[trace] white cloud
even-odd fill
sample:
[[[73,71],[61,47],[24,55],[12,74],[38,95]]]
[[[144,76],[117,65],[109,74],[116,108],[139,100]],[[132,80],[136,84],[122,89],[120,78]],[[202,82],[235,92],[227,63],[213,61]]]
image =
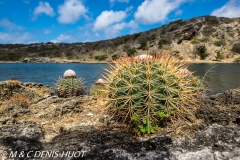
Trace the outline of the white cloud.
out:
[[[33,19],[37,19],[38,15],[45,14],[51,17],[53,17],[55,14],[53,9],[48,2],[44,2],[40,1],[39,4],[39,6],[34,9],[33,15],[34,15]]]
[[[127,22],[129,23],[123,22],[117,23],[110,26],[105,29],[104,31],[106,38],[113,38],[117,36],[118,36],[119,32],[124,29],[129,28],[132,30],[136,30],[134,29],[138,28],[138,24],[136,22],[132,20],[133,21]]]
[[[23,0],[23,3],[29,4],[29,0]]]
[[[176,16],[178,16],[182,15],[183,11],[181,10],[177,10],[175,13]]]
[[[27,41],[29,41],[31,37],[31,36],[28,32],[24,33],[6,33],[0,32],[0,43],[8,43],[13,44],[20,43],[18,44],[23,43],[27,43]]]
[[[4,19],[0,20],[0,27],[3,27],[10,30],[22,30],[25,29],[21,26],[14,24],[16,23],[11,22],[7,19]]]
[[[118,23],[108,27],[105,31],[106,38],[112,38],[116,36],[119,32],[120,31],[124,29],[127,25],[127,23],[123,22],[119,23]]]
[[[170,13],[179,7],[180,5],[189,0],[145,0],[138,8],[134,15],[135,19],[138,23],[147,24],[152,24],[160,22],[164,22],[167,18],[168,14]]]
[[[126,3],[130,2],[128,1],[130,0],[109,0],[109,1],[111,5],[112,6],[113,6],[115,2]]]
[[[111,11],[103,11],[97,18],[94,24],[93,29],[95,31],[105,30],[106,28],[115,23],[121,22],[122,21],[127,17],[127,13],[124,11],[115,11],[109,10]]]
[[[128,24],[127,26],[133,29],[135,29],[139,27],[137,23],[133,20],[131,20]]]
[[[220,17],[226,17],[233,18],[240,17],[240,1],[238,0],[230,0],[222,7],[214,10],[211,14],[212,15]]]
[[[99,33],[95,33],[95,36],[98,37],[101,35]]]
[[[61,15],[58,17],[58,21],[61,23],[69,24],[67,23],[73,23],[79,20],[81,16],[86,17],[86,13],[88,12],[87,8],[82,4],[81,0],[65,0],[64,4],[59,6],[58,9],[58,13]]]
[[[51,30],[44,30],[44,34],[50,34],[51,32]]]
[[[57,43],[58,43],[71,40],[72,38],[73,40],[73,37],[69,35],[60,34],[57,38],[50,41],[50,42]]]

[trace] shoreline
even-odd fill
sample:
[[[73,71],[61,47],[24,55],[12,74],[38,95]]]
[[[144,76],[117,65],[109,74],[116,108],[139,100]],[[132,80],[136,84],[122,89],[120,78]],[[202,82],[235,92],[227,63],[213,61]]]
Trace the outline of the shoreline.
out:
[[[61,64],[73,63],[88,64],[105,64],[112,63],[112,61],[76,61],[78,60],[74,61],[75,60],[71,61],[67,61],[63,60],[64,61],[50,62],[27,62],[29,64],[37,64],[35,63],[44,64],[50,63],[52,64],[56,63],[57,65],[58,63]],[[192,64],[202,64],[200,63],[205,64],[232,64],[237,63],[239,62],[234,62],[234,61],[229,59],[229,60],[218,61],[206,60],[181,60],[181,62],[184,62]],[[26,62],[11,61],[0,61],[0,64],[9,63],[18,63],[22,64]]]

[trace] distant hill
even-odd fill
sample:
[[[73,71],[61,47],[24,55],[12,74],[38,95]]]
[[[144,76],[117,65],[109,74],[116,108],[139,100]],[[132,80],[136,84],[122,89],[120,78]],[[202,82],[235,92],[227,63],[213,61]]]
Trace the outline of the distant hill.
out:
[[[157,54],[161,52],[168,52],[182,60],[186,60],[190,62],[199,61],[205,62],[208,61],[240,61],[240,18],[220,18],[212,16],[203,16],[201,17],[193,18],[185,21],[181,20],[178,20],[154,29],[144,32],[119,37],[112,39],[94,42],[78,43],[59,43],[55,44],[50,42],[46,43],[22,44],[0,44],[0,61],[23,61],[27,62],[31,59],[42,57],[59,62],[66,61],[74,61],[78,62],[89,61],[110,61],[122,56],[128,56],[147,53],[152,54]]]

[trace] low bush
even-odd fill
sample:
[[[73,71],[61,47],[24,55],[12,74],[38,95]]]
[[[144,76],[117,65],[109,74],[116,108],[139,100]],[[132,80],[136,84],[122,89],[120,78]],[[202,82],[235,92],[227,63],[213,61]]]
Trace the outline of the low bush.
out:
[[[221,52],[219,50],[217,53],[216,59],[219,60],[224,59],[224,58]]]
[[[115,60],[119,58],[117,54],[113,54],[115,55],[112,55],[112,60]]]
[[[101,54],[103,55],[98,55],[94,57],[96,60],[102,61],[107,59],[108,57],[108,55],[106,54]]]
[[[202,42],[203,40],[199,38],[195,37],[193,39],[192,37],[191,43],[193,44],[197,44]]]
[[[234,58],[234,62],[240,63],[240,57],[239,57],[235,59]]]
[[[129,57],[132,56],[137,52],[135,48],[131,48],[127,50],[127,54]]]
[[[205,52],[207,52],[207,48],[204,46],[200,46],[196,49],[199,51],[201,59],[205,60],[204,59],[209,55]]]
[[[225,45],[225,42],[222,40],[216,40],[218,41],[214,41],[213,44],[216,46],[220,46]]]

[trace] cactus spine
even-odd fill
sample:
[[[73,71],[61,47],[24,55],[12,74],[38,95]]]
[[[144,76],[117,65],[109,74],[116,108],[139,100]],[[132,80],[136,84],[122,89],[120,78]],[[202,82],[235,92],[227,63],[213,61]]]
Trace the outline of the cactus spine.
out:
[[[56,92],[59,97],[63,97],[65,98],[74,96],[78,96],[83,94],[83,84],[81,79],[77,77],[76,73],[72,70],[68,70],[64,73],[63,77],[58,80],[56,84]]]
[[[181,62],[176,58],[165,55],[160,57],[154,57],[142,59],[126,58],[114,61],[113,65],[110,65],[103,76],[108,83],[107,83],[101,91],[107,95],[109,103],[109,110],[118,118],[124,122],[130,127],[135,126],[141,133],[154,133],[154,128],[158,128],[159,122],[165,118],[172,116],[173,114],[186,112],[190,114],[191,113],[186,106],[188,104],[197,104],[197,98],[200,92],[200,87],[201,83],[199,79],[195,77],[190,73],[185,73],[182,71],[187,69],[187,65]]]

